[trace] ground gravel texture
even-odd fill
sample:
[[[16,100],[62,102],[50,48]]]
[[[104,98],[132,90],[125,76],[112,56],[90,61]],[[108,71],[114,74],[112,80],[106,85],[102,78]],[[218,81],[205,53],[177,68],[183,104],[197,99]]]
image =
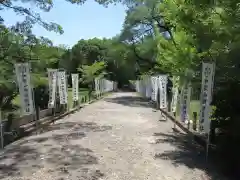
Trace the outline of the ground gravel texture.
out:
[[[216,177],[215,171],[205,163],[203,158],[198,154],[196,149],[189,142],[189,138],[183,133],[172,129],[173,125],[171,121],[166,121],[161,118],[159,111],[154,110],[148,102],[133,93],[122,92],[113,94],[104,99],[92,104],[46,128],[41,134],[29,136],[8,146],[0,155],[0,179],[5,180],[108,180],[205,180],[210,179],[221,180],[221,177]]]

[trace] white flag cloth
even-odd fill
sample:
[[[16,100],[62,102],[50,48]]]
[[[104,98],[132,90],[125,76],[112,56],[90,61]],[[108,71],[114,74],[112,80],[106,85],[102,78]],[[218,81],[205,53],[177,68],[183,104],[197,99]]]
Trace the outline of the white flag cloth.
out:
[[[57,69],[47,69],[48,73],[49,90],[49,97],[48,108],[53,108],[55,104],[56,94],[57,77]]]
[[[172,95],[171,110],[171,112],[176,112],[177,108],[177,106],[179,95],[179,82],[180,78],[179,76],[177,77],[173,77],[173,82]]]
[[[65,71],[58,71],[58,79],[57,83],[58,81],[59,94],[60,100],[60,104],[65,104],[69,103],[66,101],[68,101],[67,88],[66,78]]]
[[[190,81],[187,85],[182,88],[181,97],[181,120],[184,122],[188,122],[189,118],[190,101],[191,97],[191,84]]]
[[[15,71],[17,79],[19,90],[21,102],[21,107],[23,115],[29,115],[34,113],[33,97],[31,84],[30,81],[30,68],[28,63],[17,63],[19,64],[15,64]]]
[[[146,96],[147,98],[151,98],[152,89],[151,82],[151,77],[149,76],[147,76],[145,81],[146,91]]]
[[[210,122],[211,122],[209,118],[210,118],[210,105],[212,98],[212,93],[214,74],[215,74],[214,65],[213,63],[203,63],[202,66],[202,77],[201,96],[201,103],[200,116],[199,127],[200,131],[203,131],[204,129],[204,132],[209,133],[210,129]]]
[[[152,97],[151,97],[153,101],[157,101],[157,97],[158,85],[158,81],[157,83],[158,79],[156,76],[152,76],[151,78],[152,92]]]
[[[77,74],[71,74],[72,80],[72,95],[73,101],[78,101],[79,99],[79,75]]]
[[[159,78],[159,84],[160,100],[160,107],[161,109],[166,108],[167,108],[167,76],[165,75],[160,75]]]

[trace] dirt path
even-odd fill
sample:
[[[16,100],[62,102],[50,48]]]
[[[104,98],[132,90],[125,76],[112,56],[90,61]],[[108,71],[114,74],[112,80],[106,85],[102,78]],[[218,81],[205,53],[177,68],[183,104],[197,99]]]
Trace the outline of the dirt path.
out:
[[[159,112],[154,111],[147,102],[137,96],[133,93],[117,93],[100,101],[88,106],[80,111],[61,120],[47,129],[42,134],[30,136],[7,147],[0,157],[0,179],[19,180],[80,180],[195,180],[204,180],[206,175],[206,171],[203,171],[204,163],[199,160],[196,152],[192,153],[186,146],[186,142],[182,140],[186,138],[184,134],[173,132],[171,121],[159,121]]]

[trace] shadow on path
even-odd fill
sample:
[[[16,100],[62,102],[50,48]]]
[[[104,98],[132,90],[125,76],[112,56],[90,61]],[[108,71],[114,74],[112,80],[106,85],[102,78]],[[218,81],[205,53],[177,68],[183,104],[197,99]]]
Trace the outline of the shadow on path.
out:
[[[98,160],[91,149],[86,148],[80,145],[77,141],[86,136],[86,133],[91,131],[96,132],[110,130],[111,126],[100,126],[96,123],[82,122],[66,122],[64,123],[56,123],[43,130],[45,132],[38,135],[34,135],[8,146],[0,156],[0,179],[8,177],[20,177],[24,174],[32,174],[41,169],[46,167],[46,164],[49,167],[48,174],[50,174],[57,180],[65,179],[70,176],[72,179],[85,180],[97,180],[104,175],[98,170],[89,169],[89,165],[98,164]]]
[[[153,106],[149,101],[142,97],[136,96],[120,96],[122,97],[107,98],[103,99],[107,102],[120,104],[126,106],[135,107],[139,107],[152,108]]]
[[[80,120],[77,122],[72,122],[70,121],[61,123],[51,124],[51,125],[46,127],[41,130],[41,132],[55,131],[60,130],[67,130],[76,131],[91,132],[89,131],[95,132],[99,132],[109,130],[113,129],[112,128],[111,126],[100,126],[96,123],[90,122],[81,122]]]
[[[154,136],[157,138],[155,142],[156,144],[163,143],[168,143],[174,146],[175,148],[174,150],[170,151],[165,151],[162,153],[156,153],[154,157],[157,159],[159,158],[165,160],[171,161],[173,165],[177,166],[182,165],[184,165],[192,170],[197,169],[204,171],[206,174],[196,179],[207,180],[226,180],[226,177],[222,177],[224,176],[217,170],[216,165],[211,162],[211,160],[207,163],[205,158],[206,158],[204,149],[194,142],[188,135],[180,133],[180,132],[176,130],[175,129],[173,133],[154,133]]]

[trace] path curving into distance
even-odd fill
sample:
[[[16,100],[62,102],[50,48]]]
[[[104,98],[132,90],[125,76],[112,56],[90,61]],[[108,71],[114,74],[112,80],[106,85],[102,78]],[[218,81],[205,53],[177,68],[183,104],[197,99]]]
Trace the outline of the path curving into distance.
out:
[[[173,125],[171,121],[161,121],[159,112],[154,110],[148,102],[133,93],[122,92],[113,94],[104,99],[90,105],[50,126],[42,133],[38,135],[33,135],[16,142],[9,146],[0,154],[0,179],[5,180],[81,180],[203,180],[208,179],[207,176],[213,176],[212,170],[204,171],[206,165],[203,158],[199,158],[197,150],[188,143],[186,135],[181,132],[177,132],[172,129]],[[217,180],[222,180],[218,176]]]

